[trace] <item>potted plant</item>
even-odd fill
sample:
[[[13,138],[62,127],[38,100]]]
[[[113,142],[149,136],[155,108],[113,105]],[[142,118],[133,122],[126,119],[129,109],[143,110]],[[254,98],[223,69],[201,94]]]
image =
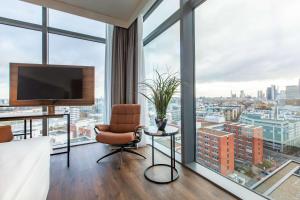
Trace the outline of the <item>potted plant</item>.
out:
[[[182,83],[181,82],[176,76],[176,74],[164,73],[159,73],[156,69],[156,77],[152,80],[145,80],[144,82],[140,83],[143,88],[145,92],[141,92],[141,96],[142,95],[147,99],[155,106],[156,112],[156,116],[155,121],[157,126],[159,130],[163,131],[166,126],[167,122],[167,116],[166,118],[167,110],[168,106],[172,97],[177,91],[178,86]]]

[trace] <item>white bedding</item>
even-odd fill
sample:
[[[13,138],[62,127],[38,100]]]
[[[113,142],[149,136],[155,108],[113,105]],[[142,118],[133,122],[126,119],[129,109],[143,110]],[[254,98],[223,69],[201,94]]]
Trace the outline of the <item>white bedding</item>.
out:
[[[0,143],[0,200],[46,200],[49,188],[50,164],[50,155],[51,149],[49,137],[40,137],[38,138],[30,139],[5,143]]]

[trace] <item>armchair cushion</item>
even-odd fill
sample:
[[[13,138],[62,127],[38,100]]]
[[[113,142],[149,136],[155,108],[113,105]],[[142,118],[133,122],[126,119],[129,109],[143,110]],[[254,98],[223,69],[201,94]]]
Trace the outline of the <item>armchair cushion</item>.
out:
[[[101,143],[113,145],[117,145],[127,144],[134,141],[135,140],[135,136],[134,132],[129,132],[120,134],[116,134],[116,133],[102,131],[101,133],[96,136],[96,140]]]
[[[11,128],[11,126],[0,126],[0,143],[9,142],[13,140],[13,136]]]

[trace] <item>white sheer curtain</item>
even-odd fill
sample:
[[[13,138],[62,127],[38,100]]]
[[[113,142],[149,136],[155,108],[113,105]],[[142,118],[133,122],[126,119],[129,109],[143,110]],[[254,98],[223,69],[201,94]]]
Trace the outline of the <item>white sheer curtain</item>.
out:
[[[104,100],[104,123],[108,124],[110,120],[111,112],[111,84],[112,70],[111,72],[112,66],[112,49],[113,29],[113,25],[111,25],[107,24],[106,33],[106,45],[105,64],[105,92],[104,90],[105,95]]]
[[[144,55],[143,46],[143,17],[141,16],[139,17],[138,18],[138,64],[139,68],[138,73],[138,81],[139,83],[143,81],[144,81],[145,77]],[[139,93],[138,96],[138,102],[141,106],[141,123],[142,125],[146,125],[146,117],[148,114],[148,112],[146,108],[146,101],[144,97]],[[147,143],[146,138],[148,138],[144,135],[143,134],[142,140],[138,145],[139,147],[146,146]],[[140,93],[140,86],[138,90]]]

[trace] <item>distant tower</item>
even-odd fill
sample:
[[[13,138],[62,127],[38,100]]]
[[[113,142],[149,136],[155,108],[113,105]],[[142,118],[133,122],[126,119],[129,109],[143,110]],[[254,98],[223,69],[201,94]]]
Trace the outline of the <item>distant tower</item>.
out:
[[[240,98],[245,98],[245,94],[244,90],[241,90],[240,93]]]
[[[276,100],[277,96],[277,90],[275,85],[271,85],[271,87],[268,87],[266,92],[266,96],[267,100],[272,101]]]
[[[262,100],[263,98],[263,91],[261,90],[260,89],[257,93],[257,99]]]

